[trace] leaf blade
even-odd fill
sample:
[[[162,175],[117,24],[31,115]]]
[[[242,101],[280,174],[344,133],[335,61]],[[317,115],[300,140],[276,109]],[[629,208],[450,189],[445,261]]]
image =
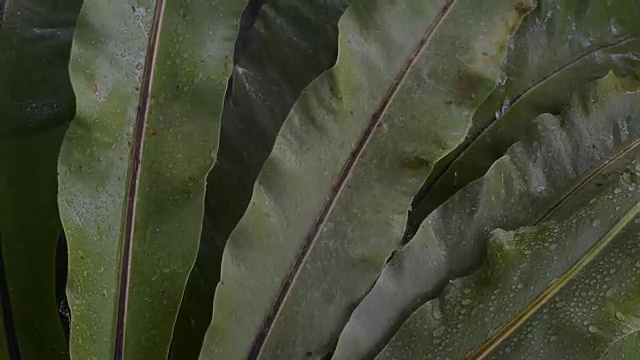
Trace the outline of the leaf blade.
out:
[[[205,179],[215,156],[220,114],[230,68],[237,23],[243,3],[230,1],[159,2],[146,0],[133,5],[87,1],[82,11],[74,41],[71,64],[72,82],[78,96],[78,113],[65,138],[59,164],[60,179],[59,200],[62,218],[68,238],[70,261],[68,296],[74,322],[71,332],[71,349],[73,358],[167,358],[175,320],[189,272],[195,260],[201,228]],[[210,22],[209,14],[219,16],[216,22]]]
[[[640,50],[640,28],[629,14],[637,12],[638,3],[631,1],[621,1],[610,7],[596,0],[583,5],[573,1],[557,2],[545,0],[527,20],[514,39],[514,48],[510,53],[506,64],[503,83],[491,95],[474,116],[474,125],[468,137],[462,145],[439,163],[415,199],[409,219],[406,240],[412,236],[424,218],[456,191],[483,175],[494,161],[527,132],[527,123],[518,119],[531,119],[543,112],[558,113],[573,91],[613,70],[620,74],[637,74],[637,55]],[[551,54],[547,57],[530,56],[537,53]]]
[[[354,359],[377,354],[406,320],[426,302],[437,297],[450,280],[468,274],[482,262],[489,232],[497,227],[508,230],[538,223],[542,218],[567,216],[566,212],[581,206],[575,203],[586,185],[593,186],[595,173],[601,176],[638,151],[637,104],[637,82],[632,79],[630,85],[610,74],[574,96],[561,119],[545,113],[534,122],[536,128],[527,138],[511,148],[504,157],[495,163],[483,178],[474,182],[456,194],[428,217],[414,237],[389,260],[375,284],[353,313],[339,340],[334,359]],[[631,93],[626,94],[629,85]]]
[[[523,324],[527,321],[565,287],[576,275],[582,271],[611,244],[611,243],[636,217],[640,212],[640,202],[633,206],[633,207],[623,214],[619,221],[615,223],[611,229],[605,233],[603,237],[599,240],[562,275],[559,280],[554,282],[537,297],[521,312],[508,323],[503,326],[492,338],[488,340],[467,357],[471,359],[484,359],[504,341],[508,337],[512,335]]]
[[[272,304],[272,308],[263,322],[248,355],[250,359],[258,358],[262,353],[264,344],[285,301],[290,293],[292,284],[298,276],[303,264],[320,233],[353,172],[356,164],[362,156],[365,149],[403,83],[406,79],[410,71],[417,62],[420,55],[430,43],[436,30],[447,16],[456,0],[447,0],[436,14],[432,22],[420,39],[417,46],[409,55],[396,75],[387,91],[369,119],[363,132],[356,141],[355,147],[349,154],[335,182],[330,189],[328,198],[322,207],[319,214],[305,236],[299,252],[294,259],[292,267],[286,275],[276,298]]]
[[[172,355],[176,360],[196,359],[200,353],[206,331],[211,321],[215,288],[220,278],[220,268],[224,245],[249,204],[253,187],[260,170],[273,146],[279,129],[298,96],[311,81],[334,64],[337,51],[337,22],[347,3],[343,0],[302,2],[289,0],[270,0],[262,4],[250,4],[245,13],[248,20],[241,20],[249,29],[243,30],[243,24],[236,42],[234,69],[221,122],[220,146],[217,161],[208,176],[203,229],[198,257],[189,278],[172,341]]]
[[[59,236],[62,230],[56,203],[56,172],[57,154],[68,123],[73,117],[74,98],[69,81],[67,70],[72,31],[82,2],[75,0],[56,5],[48,1],[30,0],[17,2],[3,1],[0,5],[0,165],[0,237],[2,241],[3,271],[3,295],[4,319],[3,323],[2,356],[6,358],[19,356],[23,359],[69,359],[68,346],[58,310],[56,295],[56,269],[64,265],[57,262],[55,256]],[[4,336],[8,334],[11,339],[7,342]]]
[[[409,353],[432,351],[434,355],[445,353],[450,346],[460,345],[459,357],[469,359],[525,357],[529,356],[570,359],[599,358],[619,332],[625,333],[625,323],[613,314],[623,308],[610,302],[601,287],[589,287],[588,283],[609,284],[618,295],[626,290],[637,292],[637,271],[634,267],[636,250],[622,257],[626,267],[611,266],[614,254],[620,257],[620,250],[627,247],[637,233],[638,194],[636,186],[617,191],[620,171],[624,171],[624,165],[606,180],[606,189],[594,196],[594,201],[565,219],[512,231],[496,230],[490,242],[487,261],[478,271],[466,278],[453,281],[438,299],[428,303],[421,311],[440,314],[437,320],[423,318],[410,320],[411,328],[421,323],[430,334],[433,330],[438,335],[411,349]],[[636,274],[614,280],[600,276],[603,262],[618,270],[629,269],[624,275]],[[398,358],[398,342],[393,341],[379,359]],[[636,153],[631,159],[630,169],[636,167],[638,158]],[[614,197],[617,210],[606,214]],[[408,334],[406,330],[397,334],[399,340]],[[602,333],[595,342],[592,334]],[[523,337],[522,333],[535,333],[530,337]],[[591,295],[585,296],[588,288]]]
[[[510,1],[477,4],[475,8],[464,1],[451,8],[457,18],[469,21],[469,28],[461,29],[451,21],[432,39],[438,46],[422,55],[389,110],[383,124],[373,130],[369,121],[386,106],[383,99],[394,92],[394,80],[419,52],[424,34],[436,21],[448,1],[437,1],[431,5],[413,1],[404,7],[394,7],[384,2],[363,2],[353,2],[341,20],[339,58],[336,66],[312,83],[298,101],[284,125],[271,155],[264,166],[255,189],[252,203],[228,242],[223,259],[223,276],[216,293],[213,322],[208,331],[201,358],[320,358],[329,355],[335,337],[353,301],[362,295],[379,270],[401,236],[405,212],[418,185],[431,168],[422,159],[435,160],[458,142],[467,129],[471,112],[494,87],[509,37],[531,4],[518,8]],[[271,305],[280,295],[282,281],[294,280],[295,263],[308,255],[304,250],[306,234],[320,233],[316,250],[309,252],[304,268],[323,268],[298,274],[281,313]],[[331,282],[317,278],[324,285],[317,297],[331,299],[326,302],[313,301],[315,311],[292,314],[304,302],[311,279],[320,275]],[[340,181],[345,164],[358,156],[358,144],[366,144],[367,131],[377,130],[344,188]],[[423,93],[430,93],[429,101],[421,102],[414,98],[416,86],[426,83]],[[260,335],[260,326],[267,317],[274,318],[274,325]],[[358,215],[369,209],[381,209],[384,203],[389,213],[373,212],[367,217]],[[339,269],[347,267],[356,275],[340,280]],[[448,123],[432,114],[437,108],[450,115]],[[273,328],[264,346],[253,340]],[[331,210],[325,227],[317,220],[324,210]],[[441,121],[448,126],[435,132],[427,124]],[[390,147],[389,140],[405,139],[402,149]],[[334,209],[330,209],[331,194],[342,191]],[[441,72],[439,57],[454,63]],[[341,231],[348,218],[355,224],[349,227],[350,233]],[[448,46],[454,41],[444,34],[453,33],[459,47]],[[457,79],[460,86],[452,88],[446,79]],[[309,322],[317,325],[313,333],[305,330]],[[481,11],[487,18],[477,19],[471,15]],[[331,303],[334,311],[317,310]],[[403,113],[402,109],[411,108],[415,112]],[[249,308],[255,310],[250,314],[241,311]],[[235,322],[234,330],[224,327]],[[495,26],[484,27],[482,20]],[[265,293],[259,300],[254,293]],[[248,277],[249,272],[261,277]]]

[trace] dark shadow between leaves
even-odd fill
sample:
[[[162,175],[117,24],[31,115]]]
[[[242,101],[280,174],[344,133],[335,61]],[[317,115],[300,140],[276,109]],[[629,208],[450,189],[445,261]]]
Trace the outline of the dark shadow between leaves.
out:
[[[349,0],[335,0],[331,2],[316,0],[304,3],[288,0],[251,0],[241,19],[235,48],[233,73],[229,81],[223,112],[217,162],[208,176],[203,227],[198,257],[189,278],[176,324],[169,358],[177,360],[198,359],[205,333],[211,321],[214,293],[220,277],[221,259],[227,239],[247,208],[252,196],[254,184],[263,165],[270,153],[281,126],[291,108],[302,91],[312,80],[334,64],[337,56],[337,23]]]

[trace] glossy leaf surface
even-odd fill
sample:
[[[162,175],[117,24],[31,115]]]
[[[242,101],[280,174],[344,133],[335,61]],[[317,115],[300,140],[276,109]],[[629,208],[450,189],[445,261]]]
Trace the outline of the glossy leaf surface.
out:
[[[406,323],[394,339],[376,359],[405,359],[412,358],[435,359],[447,356],[460,359],[600,359],[615,341],[638,331],[640,272],[638,265],[640,222],[640,193],[635,179],[628,183],[624,181],[625,176],[637,177],[640,165],[637,159],[600,179],[605,190],[591,189],[591,201],[564,219],[510,232],[498,230],[493,233],[488,245],[488,258],[482,267],[470,277],[453,281],[437,299],[428,303]]]
[[[525,14],[535,5],[531,2],[503,0],[481,2],[437,0],[433,1],[408,1],[402,6],[384,1],[353,1],[340,22],[339,51],[337,64],[311,84],[303,93],[288,117],[258,179],[250,206],[229,240],[223,259],[221,281],[216,292],[213,321],[208,331],[201,359],[321,359],[328,355],[352,307],[368,290],[390,253],[401,240],[409,205],[434,162],[460,143],[468,130],[473,112],[495,86],[510,38]]]
[[[188,275],[195,260],[201,229],[206,175],[212,166],[217,146],[220,113],[232,62],[232,55],[240,14],[246,4],[240,1],[188,1],[140,0],[132,3],[95,1],[86,1],[80,15],[74,39],[70,68],[72,81],[78,100],[77,115],[70,127],[61,150],[59,199],[61,214],[68,239],[70,266],[68,296],[73,319],[71,334],[71,356],[78,359],[162,359],[167,358],[174,324]]]
[[[627,161],[630,154],[637,153],[640,136],[638,121],[640,106],[637,80],[620,79],[610,75],[573,97],[570,105],[560,118],[547,114],[542,115],[534,122],[536,129],[526,140],[513,146],[505,157],[496,162],[485,176],[455,195],[428,217],[412,240],[390,259],[376,284],[354,312],[340,339],[335,358],[358,359],[364,354],[374,355],[381,349],[409,315],[422,304],[438,295],[450,280],[467,274],[480,264],[485,254],[488,235],[495,228],[511,229],[536,224],[545,219],[562,219],[576,211],[595,194],[588,192],[603,185],[598,179]],[[412,316],[398,331],[403,331],[417,314]],[[423,314],[423,307],[415,313]]]

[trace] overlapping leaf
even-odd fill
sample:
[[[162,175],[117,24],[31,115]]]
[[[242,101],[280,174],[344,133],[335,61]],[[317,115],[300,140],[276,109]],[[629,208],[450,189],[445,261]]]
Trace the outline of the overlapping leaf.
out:
[[[56,205],[57,173],[56,168],[58,151],[68,123],[72,118],[75,104],[67,69],[72,31],[82,1],[74,0],[54,5],[51,1],[29,0],[0,2],[0,238],[2,242],[3,274],[7,276],[2,300],[5,324],[9,326],[3,333],[11,337],[8,344],[3,337],[0,358],[16,358],[20,356],[23,360],[56,359],[69,359],[68,347],[58,313],[56,290],[56,277],[56,248],[62,230]],[[11,349],[7,354],[6,345]]]
[[[214,292],[220,276],[220,265],[224,246],[233,228],[242,216],[249,203],[256,178],[274,143],[277,133],[289,110],[306,85],[334,63],[337,50],[337,22],[346,5],[346,0],[324,1],[271,0],[250,2],[244,13],[235,52],[235,66],[222,118],[218,160],[208,177],[203,229],[198,257],[189,279],[181,307],[172,344],[172,355],[176,360],[197,359],[205,333],[211,321]]]
[[[334,68],[320,77],[307,88],[292,110],[258,179],[250,206],[229,240],[224,254],[221,281],[216,292],[213,321],[205,340],[202,359],[321,359],[328,355],[354,303],[364,295],[392,250],[401,240],[411,199],[431,169],[431,165],[462,141],[470,125],[472,113],[495,86],[511,35],[534,3],[526,1],[435,1],[407,1],[401,5],[384,1],[354,1],[341,20],[338,61]]]
[[[377,359],[436,359],[448,357],[458,359],[601,359],[615,342],[640,330],[640,306],[638,298],[640,291],[640,241],[640,187],[638,182],[640,159],[636,153],[633,161],[593,180],[600,181],[600,190],[586,187],[581,195],[589,195],[590,201],[582,207],[574,208],[574,213],[558,222],[552,221],[535,227],[509,232],[497,230],[489,241],[488,258],[481,268],[471,276],[451,282],[438,298],[428,303],[412,316]]]
[[[505,157],[496,162],[485,176],[455,195],[427,218],[414,238],[391,258],[376,284],[354,312],[340,339],[334,359],[356,359],[375,356],[406,318],[423,303],[436,296],[449,281],[472,271],[483,259],[489,232],[496,228],[513,229],[550,218],[561,220],[575,212],[595,195],[591,189],[602,186],[598,176],[615,170],[628,159],[628,153],[637,153],[640,136],[640,92],[629,92],[638,88],[637,81],[609,76],[571,98],[572,102],[560,119],[549,114],[542,115],[534,122],[537,130],[524,141],[511,148]],[[423,307],[399,329],[399,334],[411,327],[411,319],[426,316]],[[398,358],[403,350],[398,349],[391,358]]]
[[[205,179],[215,156],[222,103],[232,65],[232,51],[241,12],[246,4],[240,1],[186,1],[140,0],[132,2],[85,1],[76,29],[70,67],[78,104],[77,115],[70,127],[61,150],[59,204],[68,240],[70,265],[68,295],[73,318],[71,334],[71,356],[78,359],[167,359],[174,324],[188,275],[196,256],[202,221]]]
[[[458,190],[484,174],[494,161],[504,154],[507,148],[530,131],[532,119],[543,112],[558,113],[572,92],[589,82],[605,75],[612,69],[619,74],[640,74],[640,23],[636,14],[640,13],[640,2],[633,0],[618,0],[610,2],[597,0],[541,0],[536,10],[530,14],[514,38],[513,46],[508,55],[501,83],[474,116],[472,129],[463,144],[437,164],[416,198],[408,221],[407,240],[412,236],[425,217]]]

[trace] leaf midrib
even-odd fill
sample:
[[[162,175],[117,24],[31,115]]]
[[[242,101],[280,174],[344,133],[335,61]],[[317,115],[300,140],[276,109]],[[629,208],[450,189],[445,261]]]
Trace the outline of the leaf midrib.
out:
[[[124,340],[126,328],[127,306],[129,291],[130,275],[134,229],[136,218],[136,207],[142,156],[142,151],[145,138],[145,130],[149,113],[151,93],[156,62],[161,28],[164,17],[165,0],[156,0],[155,8],[143,72],[134,131],[133,145],[129,159],[130,163],[127,180],[127,193],[124,220],[124,228],[122,238],[122,245],[119,286],[116,313],[116,329],[113,356],[114,360],[122,360],[124,356]]]
[[[619,221],[592,246],[590,250],[579,259],[555,282],[539,295],[522,311],[509,322],[502,327],[496,334],[466,357],[467,360],[480,360],[484,359],[501,343],[512,334],[571,281],[578,274],[598,256],[640,212],[640,203],[636,203],[633,207],[626,212]]]
[[[259,358],[277,317],[278,317],[295,281],[315,242],[321,230],[334,207],[364,150],[372,137],[385,114],[409,73],[429,44],[441,24],[458,0],[447,0],[421,38],[417,45],[404,62],[389,88],[368,121],[365,129],[357,140],[330,191],[328,198],[306,236],[300,249],[290,269],[286,275],[278,293],[256,336],[247,356],[248,360],[254,360]]]

